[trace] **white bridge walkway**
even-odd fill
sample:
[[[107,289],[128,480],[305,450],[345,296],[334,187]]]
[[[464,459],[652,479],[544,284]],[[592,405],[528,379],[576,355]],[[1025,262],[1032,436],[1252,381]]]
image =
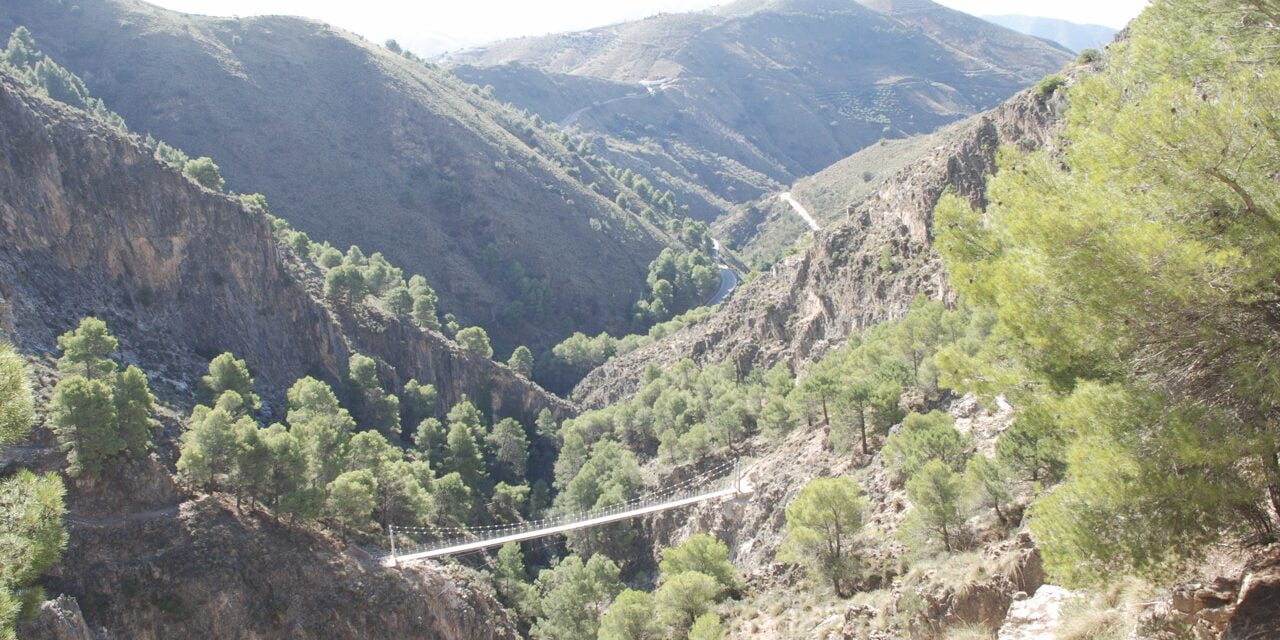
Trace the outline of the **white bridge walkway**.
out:
[[[540,520],[469,530],[390,526],[391,553],[382,561],[387,566],[459,554],[606,524],[714,499],[750,493],[752,485],[742,476],[738,461],[720,465],[678,484],[617,505],[592,511],[560,515]],[[415,544],[411,538],[425,535],[437,538],[434,542]]]

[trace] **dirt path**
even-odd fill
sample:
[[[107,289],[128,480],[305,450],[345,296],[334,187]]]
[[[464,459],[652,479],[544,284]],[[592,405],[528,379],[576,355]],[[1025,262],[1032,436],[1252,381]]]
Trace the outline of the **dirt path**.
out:
[[[560,121],[558,125],[563,128],[573,125],[583,114],[591,109],[628,99],[633,99],[642,97],[648,94],[637,93],[633,93],[599,102],[595,102],[592,104],[574,111]]]
[[[790,192],[784,192],[779,195],[779,199],[788,203],[799,216],[804,219],[811,229],[815,231],[820,230],[820,226],[810,214],[806,208],[793,198]]]
[[[138,521],[162,518],[174,517],[178,515],[181,503],[153,508],[148,510],[134,512],[118,516],[104,517],[93,517],[70,514],[66,515],[65,520],[70,523],[83,526],[94,527],[114,527]]]

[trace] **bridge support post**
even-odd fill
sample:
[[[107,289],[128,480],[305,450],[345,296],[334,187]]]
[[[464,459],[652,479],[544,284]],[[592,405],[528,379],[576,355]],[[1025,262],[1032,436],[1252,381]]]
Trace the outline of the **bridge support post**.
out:
[[[734,468],[735,479],[734,482],[735,494],[741,494],[741,484],[740,463],[740,459],[735,459]]]
[[[395,544],[394,525],[389,525],[388,530],[390,542],[391,558],[391,566],[398,566],[396,548]]]

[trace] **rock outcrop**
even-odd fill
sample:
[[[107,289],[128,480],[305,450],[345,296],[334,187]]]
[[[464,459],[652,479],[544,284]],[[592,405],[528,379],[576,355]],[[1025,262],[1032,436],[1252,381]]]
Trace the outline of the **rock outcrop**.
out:
[[[45,605],[21,636],[33,640],[86,640],[104,638],[325,638],[429,638],[445,640],[513,640],[518,637],[509,614],[494,598],[490,589],[458,569],[429,564],[391,569],[381,566],[367,551],[305,527],[287,524],[258,509],[238,510],[231,498],[191,497],[176,489],[164,468],[154,459],[117,464],[95,481],[72,481],[65,521],[70,539],[60,561],[41,581],[48,592],[64,594]]]
[[[94,640],[102,635],[91,632],[84,619],[78,603],[75,598],[63,595],[43,603],[33,619],[23,622],[22,637],[52,640]]]
[[[1252,552],[1238,572],[1209,579],[1186,582],[1175,586],[1167,603],[1165,615],[1170,619],[1185,624],[1197,639],[1222,638],[1228,640],[1273,640],[1280,637],[1280,628],[1276,625],[1280,617],[1280,547],[1273,546]]]
[[[869,196],[849,208],[848,219],[817,234],[810,247],[743,286],[713,317],[656,343],[610,361],[587,376],[576,388],[573,396],[589,407],[602,407],[635,391],[647,364],[669,365],[685,358],[708,363],[730,360],[742,370],[782,361],[798,366],[873,324],[903,315],[916,295],[945,299],[950,296],[941,264],[930,243],[933,207],[948,188],[976,205],[984,204],[985,178],[995,170],[995,153],[1002,144],[1037,150],[1053,144],[1062,123],[1066,104],[1060,92],[1046,96],[1031,88],[957,129],[944,143],[885,182]]]
[[[210,356],[227,350],[246,360],[270,399],[280,400],[281,390],[299,376],[315,375],[335,383],[343,378],[350,353],[364,352],[380,360],[385,384],[395,386],[412,377],[440,390],[439,407],[444,410],[465,394],[491,406],[495,414],[530,418],[545,406],[563,414],[573,408],[501,365],[464,350],[443,337],[374,313],[339,314],[321,300],[319,283],[289,251],[275,242],[268,220],[243,208],[236,200],[202,188],[156,161],[137,140],[123,136],[76,110],[36,96],[16,79],[0,74],[0,272],[0,333],[27,353],[52,352],[57,335],[73,327],[85,314],[101,316],[122,340],[127,360],[139,362],[158,384],[181,393],[191,388]]]

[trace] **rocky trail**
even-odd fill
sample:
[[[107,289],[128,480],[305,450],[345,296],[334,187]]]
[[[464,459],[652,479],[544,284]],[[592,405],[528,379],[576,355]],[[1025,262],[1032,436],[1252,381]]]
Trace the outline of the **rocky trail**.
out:
[[[812,230],[819,231],[821,227],[811,215],[806,208],[793,197],[790,192],[784,192],[779,195],[779,199],[789,204],[795,212],[798,215],[805,221]]]

